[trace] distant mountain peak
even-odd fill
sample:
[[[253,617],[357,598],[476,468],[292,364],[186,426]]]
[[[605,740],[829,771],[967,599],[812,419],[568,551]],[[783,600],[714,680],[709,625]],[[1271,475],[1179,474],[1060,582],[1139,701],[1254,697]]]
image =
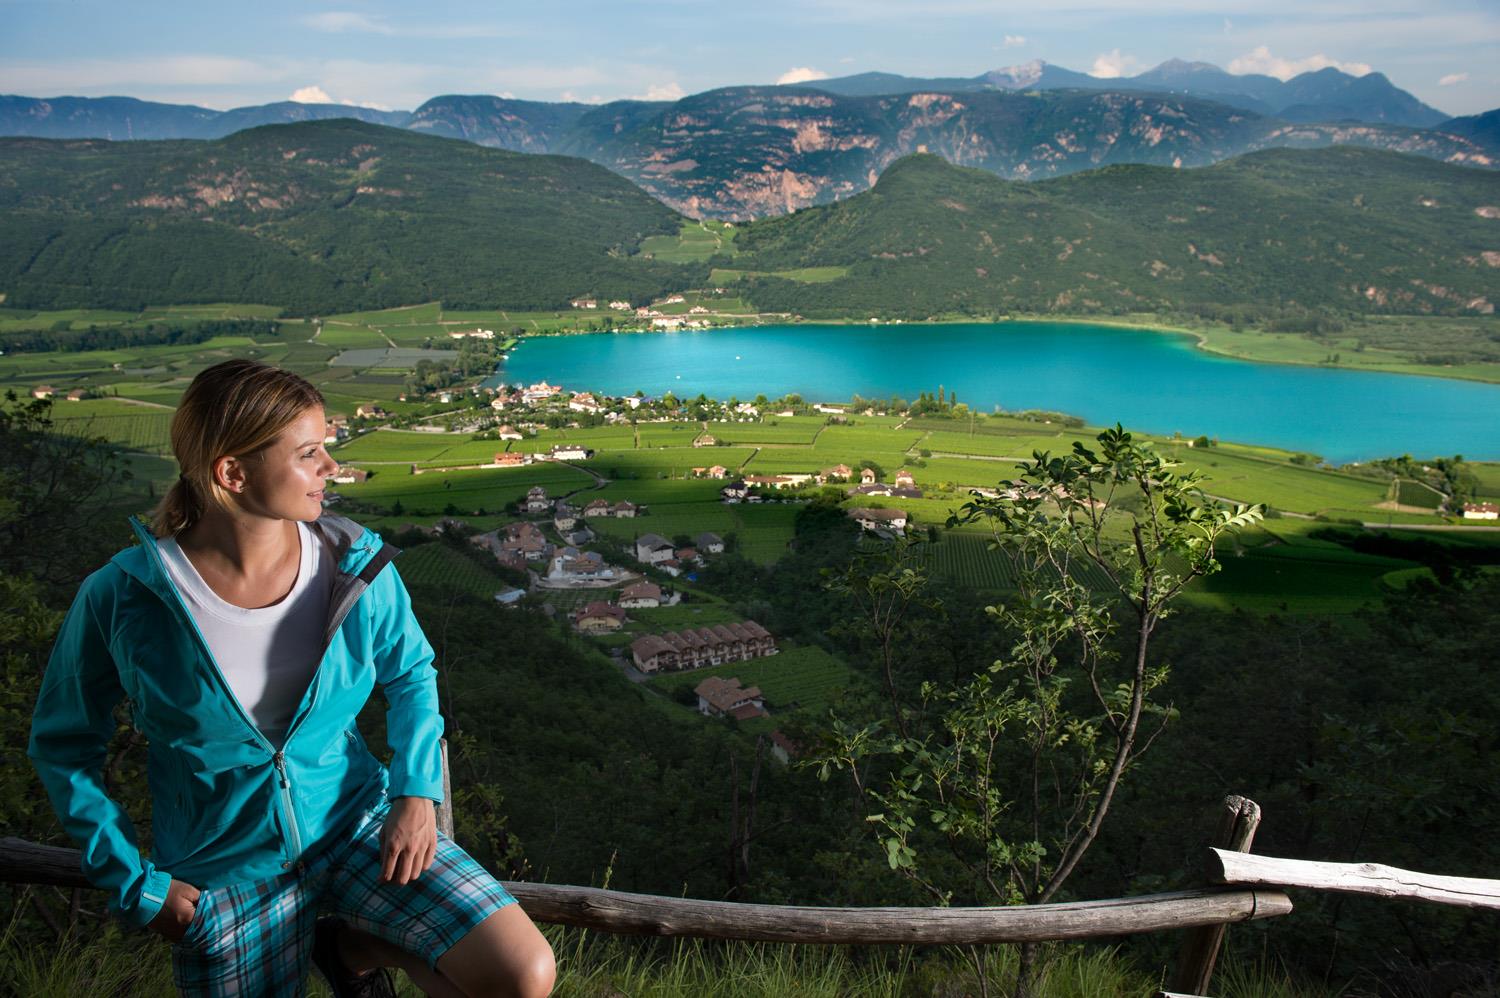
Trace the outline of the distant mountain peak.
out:
[[[1150,72],[1159,73],[1186,73],[1209,72],[1221,73],[1225,72],[1219,67],[1211,63],[1199,61],[1189,61],[1176,58],[1170,58],[1157,66]]]
[[[1030,86],[1039,81],[1048,65],[1044,60],[1036,59],[1028,62],[993,70],[983,74],[983,79],[990,83],[1007,88],[1022,88]]]

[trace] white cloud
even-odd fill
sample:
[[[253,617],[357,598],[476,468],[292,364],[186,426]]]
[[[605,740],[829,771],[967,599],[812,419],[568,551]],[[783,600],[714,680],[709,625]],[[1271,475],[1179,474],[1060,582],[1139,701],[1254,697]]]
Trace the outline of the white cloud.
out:
[[[855,62],[854,57],[850,56],[846,56],[839,59],[839,64],[851,64]]]
[[[1295,60],[1274,56],[1268,46],[1259,46],[1250,53],[1232,60],[1227,68],[1230,73],[1241,75],[1251,73],[1269,75],[1285,81],[1300,74],[1332,67],[1354,76],[1362,76],[1372,72],[1372,67],[1367,64],[1335,60],[1321,53]]]
[[[1008,48],[1020,47],[1027,44],[1027,40],[1025,36],[1006,34],[1003,39],[1003,47]]]
[[[559,95],[558,100],[565,103],[601,104],[605,103],[605,98],[597,94],[588,96],[584,96],[575,94],[570,90],[565,90]]]
[[[1124,54],[1117,48],[1096,58],[1090,71],[1090,75],[1099,78],[1116,78],[1133,74],[1141,68],[1141,61],[1135,56]]]
[[[820,80],[829,78],[829,74],[823,71],[809,67],[797,67],[789,70],[776,79],[776,85],[786,85]]]
[[[644,94],[634,95],[625,99],[648,101],[676,101],[682,99],[686,94],[679,84],[674,81],[666,84],[650,84]]]
[[[361,13],[344,11],[330,11],[305,17],[303,23],[316,30],[331,33],[370,33],[386,35],[392,35],[396,32],[388,25]]]
[[[1470,75],[1466,72],[1454,73],[1443,76],[1438,82],[1440,86],[1450,86],[1467,81]]]
[[[299,88],[290,95],[289,100],[296,103],[315,104],[332,104],[337,102],[319,86],[314,85]]]

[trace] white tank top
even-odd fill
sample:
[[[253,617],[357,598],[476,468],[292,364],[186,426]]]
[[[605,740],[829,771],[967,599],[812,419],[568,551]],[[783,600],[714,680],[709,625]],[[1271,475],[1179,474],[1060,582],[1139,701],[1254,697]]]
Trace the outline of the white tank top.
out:
[[[285,742],[287,731],[319,664],[336,565],[320,541],[305,524],[299,523],[300,560],[297,577],[290,592],[277,604],[252,610],[228,603],[211,591],[173,537],[157,542],[167,570],[208,645],[214,659],[234,695],[264,735],[278,750]]]

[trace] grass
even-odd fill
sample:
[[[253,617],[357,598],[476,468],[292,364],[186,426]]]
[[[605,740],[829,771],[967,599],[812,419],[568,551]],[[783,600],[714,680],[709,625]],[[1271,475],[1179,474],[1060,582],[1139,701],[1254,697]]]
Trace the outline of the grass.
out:
[[[696,422],[669,422],[667,423],[649,423],[641,424],[636,427],[637,445],[640,449],[690,447],[694,438],[703,432],[702,425]]]
[[[376,504],[388,508],[400,501],[405,514],[392,514],[394,519],[439,516],[449,504],[465,515],[482,508],[495,515],[525,495],[530,487],[541,484],[552,496],[587,486],[591,480],[581,472],[566,465],[550,463],[514,468],[472,470],[412,475],[403,469],[380,468],[364,483],[337,486],[337,491],[348,499]]]
[[[769,277],[780,278],[800,283],[814,284],[830,282],[848,276],[849,266],[815,266],[775,271],[760,271],[723,268],[713,268],[710,279],[717,284],[733,283],[748,277]]]
[[[688,263],[705,261],[717,254],[731,255],[735,253],[734,238],[738,230],[721,222],[706,220],[702,221],[684,221],[680,230],[676,235],[658,235],[648,237],[641,242],[640,254],[668,263]]]
[[[485,566],[484,557],[475,557],[469,552],[455,548],[441,541],[422,544],[404,551],[399,557],[396,564],[401,577],[409,586],[454,589],[488,598],[508,585],[496,571]]]
[[[738,678],[744,687],[759,686],[765,696],[768,709],[774,716],[795,711],[825,712],[845,690],[866,685],[867,681],[845,663],[817,646],[785,647],[773,656],[660,676],[652,679],[649,684],[670,696],[682,688],[693,688],[710,676]]]
[[[101,437],[129,451],[164,455],[170,453],[170,427],[173,411],[114,399],[102,399],[57,403],[53,409],[53,427],[56,432],[74,436]]]
[[[812,445],[822,427],[805,423],[783,422],[773,418],[769,421],[749,423],[709,423],[706,432],[717,440],[725,441],[732,445],[763,444],[785,445],[790,444]],[[712,449],[701,448],[707,452]]]

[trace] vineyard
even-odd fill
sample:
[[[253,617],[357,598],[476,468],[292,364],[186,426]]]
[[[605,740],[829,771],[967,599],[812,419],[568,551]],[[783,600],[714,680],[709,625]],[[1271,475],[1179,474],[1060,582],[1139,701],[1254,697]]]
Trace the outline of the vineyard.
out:
[[[1422,482],[1410,479],[1398,478],[1392,481],[1391,494],[1395,501],[1401,505],[1414,506],[1430,509],[1439,509],[1448,497],[1443,493]]]
[[[692,689],[709,676],[738,678],[743,687],[758,686],[764,694],[768,708],[774,715],[795,711],[823,714],[839,700],[844,691],[866,685],[866,681],[846,664],[821,648],[814,646],[785,647],[774,656],[662,676],[651,680],[651,685],[668,695],[684,687]]]
[[[395,563],[402,578],[409,586],[456,590],[483,597],[489,597],[508,586],[497,573],[485,566],[480,553],[457,549],[441,541],[418,545],[402,552]]]
[[[980,532],[950,531],[941,535],[939,542],[921,544],[915,549],[919,563],[931,573],[979,590],[994,591],[1009,591],[1017,588],[1018,580],[1016,567],[1006,551],[993,549],[991,540]],[[1078,562],[1074,568],[1075,577],[1091,588],[1105,590],[1113,587],[1106,574],[1095,565]]]
[[[53,418],[53,428],[58,433],[71,436],[101,437],[127,450],[160,455],[170,455],[170,424],[173,413],[168,410],[154,410],[142,411],[138,406],[135,411],[127,414],[63,416]]]

